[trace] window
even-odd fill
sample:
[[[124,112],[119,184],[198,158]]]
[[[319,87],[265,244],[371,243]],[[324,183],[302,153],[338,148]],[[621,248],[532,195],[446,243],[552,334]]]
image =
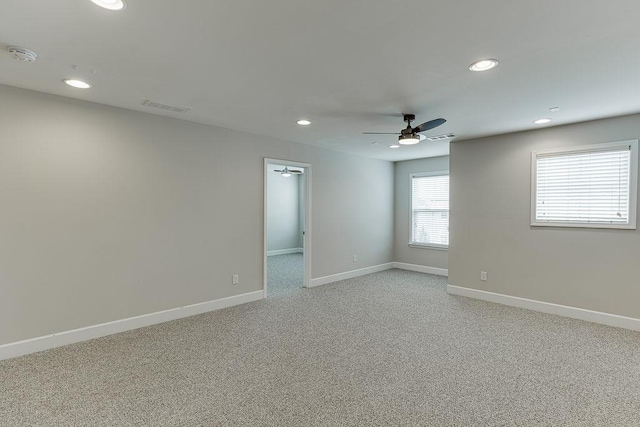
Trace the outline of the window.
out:
[[[532,153],[532,211],[531,226],[550,226],[636,229],[637,161],[637,141],[623,141],[564,149],[542,151]]]
[[[447,248],[449,244],[449,176],[447,171],[411,175],[411,245],[441,248]]]

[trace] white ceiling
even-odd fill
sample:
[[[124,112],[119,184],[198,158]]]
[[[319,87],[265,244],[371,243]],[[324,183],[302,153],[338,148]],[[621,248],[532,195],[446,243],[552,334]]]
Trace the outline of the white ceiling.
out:
[[[101,9],[88,0],[1,0],[0,9],[0,83],[155,114],[162,113],[141,105],[147,99],[193,109],[184,115],[169,113],[164,115],[390,160],[401,160],[448,154],[448,142],[422,142],[417,146],[388,149],[395,136],[365,137],[361,131],[396,132],[405,125],[398,113],[416,113],[416,124],[441,116],[449,122],[425,135],[454,133],[462,139],[534,128],[533,120],[551,116],[554,125],[640,112],[640,2],[636,0],[485,0],[481,1],[421,0],[243,0],[211,1],[127,0],[128,7],[119,13]],[[20,64],[5,52],[9,44],[33,49],[39,56],[35,64]],[[485,73],[471,73],[467,68],[472,61],[490,56],[500,60],[499,68]],[[75,77],[92,82],[93,88],[84,92],[62,84],[62,78]],[[312,126],[300,127],[295,123],[300,117],[312,120]],[[549,107],[561,106],[561,112],[551,113]]]

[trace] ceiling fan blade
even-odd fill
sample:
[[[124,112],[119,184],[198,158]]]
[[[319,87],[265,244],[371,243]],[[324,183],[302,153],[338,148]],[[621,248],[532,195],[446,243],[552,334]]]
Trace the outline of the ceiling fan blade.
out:
[[[438,118],[424,123],[414,128],[413,131],[414,133],[418,133],[426,131],[437,127],[445,123],[447,121],[446,120],[442,118]]]
[[[401,133],[397,132],[384,133],[378,132],[363,132],[363,134],[368,135],[398,135]]]
[[[274,172],[280,173],[284,172],[284,170],[274,170]]]
[[[289,170],[290,173],[295,174],[301,174],[304,173],[300,170]]]

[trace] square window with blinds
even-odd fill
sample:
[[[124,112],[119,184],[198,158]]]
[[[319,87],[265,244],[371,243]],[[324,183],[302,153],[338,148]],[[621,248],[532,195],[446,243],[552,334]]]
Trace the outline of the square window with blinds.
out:
[[[623,141],[612,143],[598,144],[559,150],[551,150],[532,153],[532,218],[531,225],[538,226],[586,227],[603,228],[636,228],[637,162],[637,141]]]
[[[411,174],[411,239],[410,244],[414,245],[446,248],[449,244],[449,173],[438,172],[437,174]]]

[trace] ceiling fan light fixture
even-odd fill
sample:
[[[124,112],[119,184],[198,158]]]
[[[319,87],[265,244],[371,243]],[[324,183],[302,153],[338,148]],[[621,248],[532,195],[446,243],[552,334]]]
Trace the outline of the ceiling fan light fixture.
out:
[[[407,135],[403,134],[398,137],[398,140],[399,144],[404,145],[414,145],[419,143],[420,142],[420,138],[418,135],[412,134]]]
[[[496,67],[499,63],[498,60],[489,58],[491,59],[484,59],[477,61],[473,63],[469,66],[469,70],[477,72],[486,71]]]
[[[273,171],[282,175],[282,176],[286,178],[295,175],[303,174],[304,172],[303,170],[293,169],[289,169],[287,165],[281,169],[276,169]]]

